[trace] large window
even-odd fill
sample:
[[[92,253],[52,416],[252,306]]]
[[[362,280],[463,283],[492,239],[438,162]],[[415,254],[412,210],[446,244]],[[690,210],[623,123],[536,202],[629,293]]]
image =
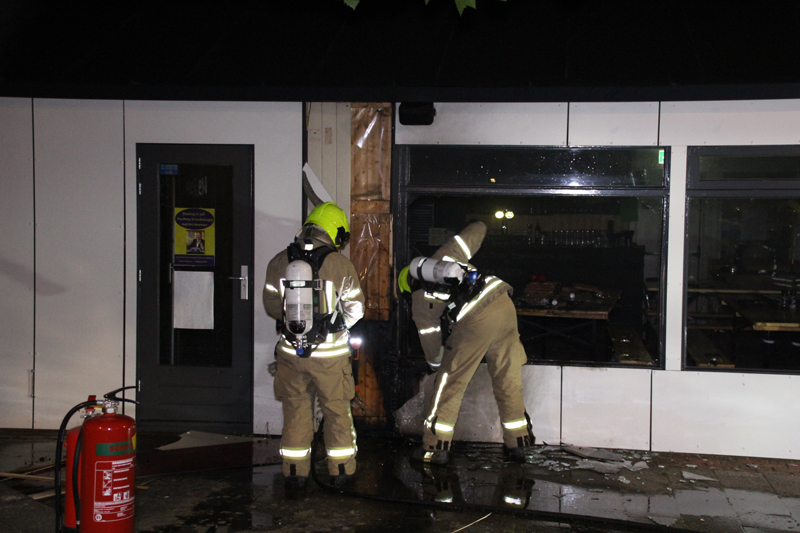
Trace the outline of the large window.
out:
[[[664,150],[643,148],[594,149],[496,148],[427,146],[423,147],[400,147],[401,203],[405,219],[399,227],[398,265],[415,256],[432,254],[442,242],[473,220],[487,223],[488,235],[472,262],[480,271],[498,276],[513,286],[519,330],[530,363],[659,366],[662,358],[663,313],[657,290],[663,273],[662,256],[667,174]],[[409,358],[422,358],[413,324],[406,316],[405,327]]]
[[[797,147],[699,147],[689,149],[688,204],[687,223],[684,361],[686,367],[702,369],[725,369],[784,372],[800,370],[800,313],[798,309],[797,283],[800,278],[800,152]]]

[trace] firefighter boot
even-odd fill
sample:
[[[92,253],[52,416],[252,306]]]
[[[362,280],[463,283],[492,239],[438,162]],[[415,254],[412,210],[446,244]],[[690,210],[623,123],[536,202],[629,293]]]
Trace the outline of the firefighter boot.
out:
[[[526,463],[526,456],[535,453],[535,448],[534,446],[535,438],[530,432],[530,436],[518,437],[517,442],[518,446],[509,448],[510,447],[504,446],[505,453],[515,462],[522,463]]]
[[[356,478],[354,474],[347,475],[349,474],[340,474],[331,476],[331,482],[334,487],[338,488],[342,488],[350,482]]]
[[[305,489],[307,482],[307,476],[290,475],[285,477],[284,487],[287,492],[297,492],[302,491]]]
[[[427,463],[443,465],[449,463],[449,451],[443,450],[428,449],[423,445],[416,448],[412,451],[411,458],[417,460]]]
[[[534,453],[534,446],[524,446],[522,447],[518,447],[507,449],[507,453],[514,462],[522,463],[526,463],[526,456]]]

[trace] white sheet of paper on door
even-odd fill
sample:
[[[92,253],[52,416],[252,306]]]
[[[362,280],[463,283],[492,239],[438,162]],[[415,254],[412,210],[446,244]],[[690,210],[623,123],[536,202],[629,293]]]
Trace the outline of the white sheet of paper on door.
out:
[[[173,271],[173,328],[180,329],[214,329],[214,283],[213,272],[201,272]]]

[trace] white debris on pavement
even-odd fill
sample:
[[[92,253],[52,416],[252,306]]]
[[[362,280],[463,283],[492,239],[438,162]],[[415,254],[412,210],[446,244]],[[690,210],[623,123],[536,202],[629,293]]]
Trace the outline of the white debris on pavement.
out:
[[[692,481],[709,481],[716,482],[719,480],[685,471],[683,471],[682,474],[685,479]]]

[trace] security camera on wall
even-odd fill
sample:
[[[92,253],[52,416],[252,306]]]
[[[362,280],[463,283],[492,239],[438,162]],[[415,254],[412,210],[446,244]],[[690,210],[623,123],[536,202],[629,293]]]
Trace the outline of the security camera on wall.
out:
[[[426,126],[432,124],[436,114],[436,110],[432,102],[404,102],[399,105],[398,114],[400,124],[411,126]]]

